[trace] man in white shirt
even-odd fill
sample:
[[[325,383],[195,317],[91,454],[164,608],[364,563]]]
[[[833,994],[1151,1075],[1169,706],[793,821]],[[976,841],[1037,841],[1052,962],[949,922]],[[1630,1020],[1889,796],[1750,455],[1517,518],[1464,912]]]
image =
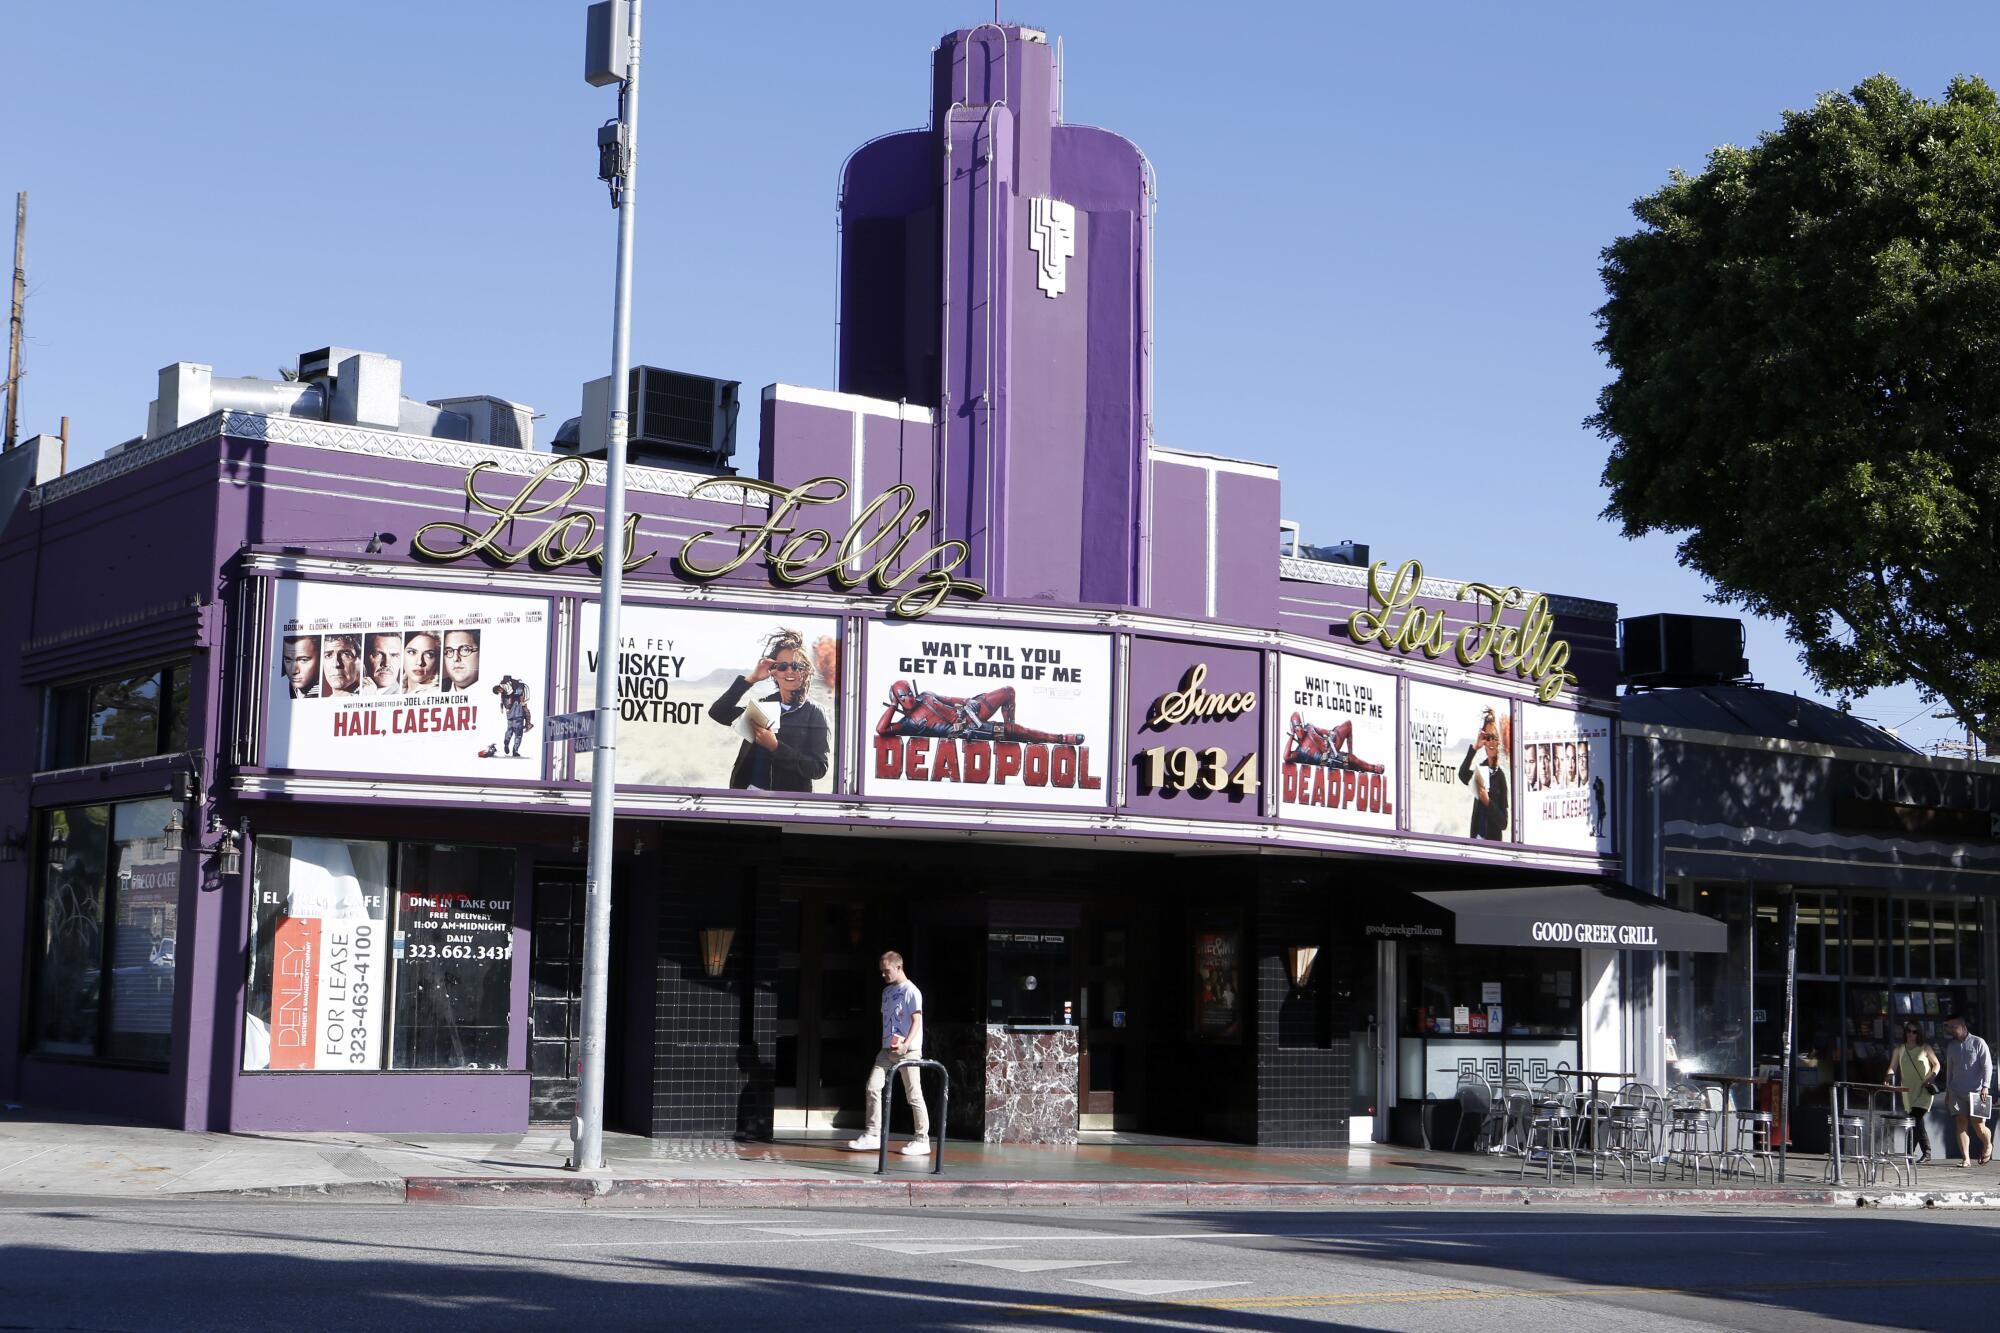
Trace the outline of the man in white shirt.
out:
[[[920,990],[907,979],[900,954],[891,950],[880,957],[880,974],[885,984],[882,996],[882,1047],[875,1060],[867,1084],[864,1134],[847,1145],[851,1151],[879,1151],[882,1132],[882,1097],[889,1071],[902,1060],[922,1060],[922,998]],[[928,1110],[921,1089],[920,1070],[913,1067],[902,1070],[901,1078],[912,1116],[914,1137],[899,1150],[903,1156],[921,1156],[930,1154]]]

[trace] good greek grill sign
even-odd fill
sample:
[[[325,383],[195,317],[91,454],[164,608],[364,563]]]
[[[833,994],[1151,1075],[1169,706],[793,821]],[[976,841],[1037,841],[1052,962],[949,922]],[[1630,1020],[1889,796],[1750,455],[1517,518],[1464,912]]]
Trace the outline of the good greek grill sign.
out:
[[[1531,938],[1538,943],[1577,945],[1604,945],[1616,947],[1658,947],[1656,927],[1636,925],[1620,925],[1559,921],[1537,921],[1531,924]]]

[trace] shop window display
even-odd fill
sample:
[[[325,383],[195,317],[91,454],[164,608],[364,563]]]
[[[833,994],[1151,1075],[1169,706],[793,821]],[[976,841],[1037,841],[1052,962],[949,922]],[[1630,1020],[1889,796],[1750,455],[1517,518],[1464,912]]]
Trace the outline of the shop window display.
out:
[[[1680,883],[1671,890],[1670,899],[1676,907],[1727,922],[1730,929],[1728,951],[1721,953],[1671,952],[1665,955],[1666,985],[1666,1054],[1670,1076],[1677,1082],[1697,1073],[1745,1076],[1752,1074],[1749,890],[1741,885]]]
[[[1941,895],[1896,895],[1797,890],[1798,970],[1792,1082],[1795,1107],[1825,1108],[1835,1081],[1871,1082],[1886,1078],[1903,1025],[1914,1022],[1933,1045],[1939,1042],[1941,1021],[1956,1014],[1978,1017],[1983,1007],[1978,901]],[[1775,1075],[1780,1069],[1784,1034],[1784,893],[1777,887],[1755,889],[1752,945],[1755,1047],[1759,1069]],[[1816,1112],[1796,1117],[1794,1144],[1810,1151],[1824,1147],[1825,1116]]]
[[[1576,950],[1452,945],[1426,943],[1406,948],[1403,965],[1405,986],[1400,1081],[1406,1097],[1421,1087],[1426,1097],[1445,1100],[1454,1096],[1460,1074],[1475,1073],[1496,1084],[1504,1078],[1538,1084],[1558,1070],[1579,1068],[1579,956]]]
[[[39,1054],[161,1065],[170,1057],[179,897],[179,855],[166,851],[165,828],[174,804],[160,799],[49,810],[42,818],[39,845],[43,853],[33,987],[33,1049]]]
[[[397,857],[388,843],[322,838],[259,837],[254,864],[251,967],[243,1060],[244,1070],[372,1072],[382,1070],[500,1069],[508,1067],[508,1031],[513,1009],[515,853],[504,849],[408,844]]]

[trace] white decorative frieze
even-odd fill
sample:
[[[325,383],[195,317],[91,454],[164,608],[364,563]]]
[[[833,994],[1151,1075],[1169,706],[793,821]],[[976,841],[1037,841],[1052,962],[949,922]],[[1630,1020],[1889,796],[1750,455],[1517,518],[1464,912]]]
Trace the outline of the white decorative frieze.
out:
[[[1030,200],[1030,247],[1038,255],[1037,284],[1051,300],[1058,297],[1066,290],[1068,260],[1075,254],[1076,213],[1073,205],[1054,199],[1035,197]]]

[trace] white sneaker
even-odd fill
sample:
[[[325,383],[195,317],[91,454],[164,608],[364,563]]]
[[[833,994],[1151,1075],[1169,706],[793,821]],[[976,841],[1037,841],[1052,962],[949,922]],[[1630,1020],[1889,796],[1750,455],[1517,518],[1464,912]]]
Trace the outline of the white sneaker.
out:
[[[900,1155],[914,1157],[929,1156],[932,1150],[928,1139],[918,1138],[905,1143],[898,1151]]]
[[[865,1152],[878,1151],[881,1146],[880,1137],[865,1135],[852,1140],[845,1146],[846,1150],[856,1152]]]

